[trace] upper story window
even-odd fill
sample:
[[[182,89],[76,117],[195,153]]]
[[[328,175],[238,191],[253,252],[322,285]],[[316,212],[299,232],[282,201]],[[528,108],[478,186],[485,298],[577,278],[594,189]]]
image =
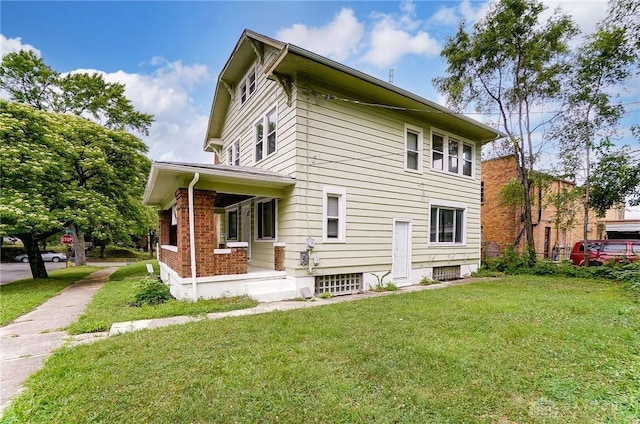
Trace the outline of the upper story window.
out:
[[[239,166],[240,164],[240,142],[238,139],[237,141],[231,144],[227,149],[227,163],[228,165],[232,165]]]
[[[422,168],[423,140],[422,131],[416,128],[412,128],[405,125],[405,170],[422,172]]]
[[[256,240],[276,240],[276,227],[277,205],[276,199],[271,199],[257,200],[255,206],[257,216],[255,221],[256,231]]]
[[[239,86],[240,94],[240,101],[243,105],[248,99],[255,91],[256,87],[256,72],[255,68],[251,68],[249,72],[246,75],[241,82]]]
[[[277,148],[277,112],[276,107],[273,107],[255,123],[254,129],[255,139],[255,162],[258,162],[275,152]]]
[[[444,134],[436,133],[432,133],[432,169],[445,171],[450,173],[471,177],[473,174],[473,146],[470,144]]]
[[[323,214],[322,233],[324,242],[344,242],[346,237],[346,189],[342,187],[331,187],[325,186],[323,189]]]

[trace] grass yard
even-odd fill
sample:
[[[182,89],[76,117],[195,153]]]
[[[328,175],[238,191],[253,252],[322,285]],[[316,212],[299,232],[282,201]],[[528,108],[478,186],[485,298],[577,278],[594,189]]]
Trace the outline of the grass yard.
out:
[[[195,323],[121,335],[94,344],[61,349],[27,383],[27,388],[6,411],[2,423],[59,423],[82,422],[105,423],[201,423],[224,422],[349,423],[640,423],[640,304],[612,283],[550,277],[513,276],[503,279],[443,289],[393,295],[300,310]]]
[[[108,331],[113,323],[129,321],[187,315],[192,316],[215,312],[221,312],[252,307],[258,304],[255,300],[245,297],[231,297],[219,299],[202,299],[196,302],[173,300],[158,305],[135,307],[130,306],[137,291],[136,282],[147,275],[146,263],[154,265],[154,270],[158,272],[158,260],[151,260],[133,264],[118,269],[110,277],[109,282],[98,291],[79,320],[69,326],[66,330],[71,334],[77,334],[104,331]]]
[[[48,272],[49,278],[45,279],[29,279],[19,280],[12,283],[0,286],[0,295],[2,307],[0,309],[0,325],[6,325],[20,316],[32,310],[60,292],[64,288],[100,269],[99,267],[85,266],[80,267],[76,267],[53,270]]]

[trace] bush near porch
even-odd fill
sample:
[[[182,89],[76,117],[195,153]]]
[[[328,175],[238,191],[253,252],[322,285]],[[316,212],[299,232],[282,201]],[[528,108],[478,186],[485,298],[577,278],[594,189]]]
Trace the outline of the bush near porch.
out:
[[[157,260],[148,260],[119,268],[110,277],[109,282],[98,291],[79,320],[69,326],[66,330],[71,334],[75,334],[108,331],[113,323],[119,322],[187,315],[191,316],[248,308],[257,305],[256,301],[247,297],[229,297],[217,299],[201,299],[196,302],[177,300],[173,299],[163,303],[152,305],[132,306],[140,289],[140,282],[148,277],[146,265],[151,263],[156,273],[159,269]]]
[[[27,384],[27,388],[5,413],[4,422],[26,423],[63,422],[262,422],[543,423],[634,423],[640,415],[640,305],[616,284],[604,281],[541,276],[514,276],[473,284],[379,297],[321,307],[195,323],[121,335],[101,342],[59,350]]]

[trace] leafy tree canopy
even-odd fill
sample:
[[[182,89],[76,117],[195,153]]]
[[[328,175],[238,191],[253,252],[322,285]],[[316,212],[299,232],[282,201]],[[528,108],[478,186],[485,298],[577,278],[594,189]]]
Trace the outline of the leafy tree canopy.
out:
[[[92,119],[109,129],[134,130],[146,135],[153,120],[153,116],[136,111],[124,94],[124,84],[106,82],[100,73],[74,73],[63,76],[51,68],[31,51],[22,51],[5,54],[0,65],[0,88],[6,90],[12,100],[30,105],[37,109],[65,113],[70,113]]]
[[[108,129],[80,117],[37,110],[28,105],[12,102],[0,101],[0,158],[2,165],[0,172],[0,185],[3,194],[0,200],[0,233],[20,235],[25,244],[41,240],[71,224],[81,228],[102,228],[113,236],[127,234],[129,228],[142,221],[145,212],[141,199],[151,162],[146,156],[147,146],[136,137],[123,131]]]

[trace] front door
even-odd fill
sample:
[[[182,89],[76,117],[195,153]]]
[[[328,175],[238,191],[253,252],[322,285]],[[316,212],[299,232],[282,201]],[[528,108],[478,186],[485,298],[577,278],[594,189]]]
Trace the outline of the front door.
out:
[[[247,262],[249,262],[251,258],[251,203],[241,205],[241,212],[242,216],[241,221],[241,242],[248,242],[247,251]]]
[[[411,245],[410,220],[394,220],[393,235],[393,252],[392,275],[392,280],[405,279],[409,278],[409,276],[411,265],[411,254],[410,247]]]

